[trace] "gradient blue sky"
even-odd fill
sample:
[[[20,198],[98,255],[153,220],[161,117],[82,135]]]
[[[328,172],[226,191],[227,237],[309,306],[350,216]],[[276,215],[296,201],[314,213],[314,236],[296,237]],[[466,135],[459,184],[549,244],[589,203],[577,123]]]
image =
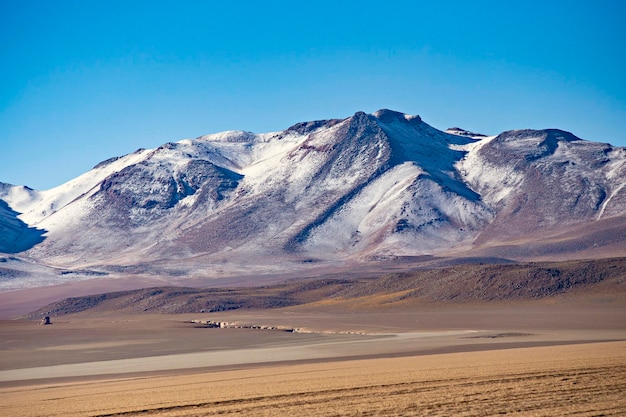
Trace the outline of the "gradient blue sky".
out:
[[[127,1],[0,0],[0,181],[42,189],[52,188],[86,171],[104,159],[173,141],[231,129],[264,132],[282,130],[299,121],[346,117],[360,110],[367,112],[388,108],[420,116],[439,130],[454,126],[489,134],[517,128],[561,128],[589,140],[626,146],[626,1],[394,1]]]

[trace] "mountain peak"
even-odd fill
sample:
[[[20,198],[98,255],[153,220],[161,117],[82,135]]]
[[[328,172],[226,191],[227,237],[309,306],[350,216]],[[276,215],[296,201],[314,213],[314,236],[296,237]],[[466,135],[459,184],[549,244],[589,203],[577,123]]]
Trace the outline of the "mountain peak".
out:
[[[560,144],[583,141],[571,133],[557,129],[546,129],[542,130],[526,129],[522,130],[513,130],[504,132],[499,135],[493,140],[492,144],[497,147],[502,147],[507,149],[511,156],[522,156],[528,161],[532,161],[554,154]]]
[[[496,141],[500,141],[507,142],[524,140],[537,139],[541,141],[547,141],[551,143],[581,141],[581,139],[569,132],[558,129],[523,129],[519,130],[512,130],[501,133],[496,139]]]
[[[390,123],[394,121],[413,121],[413,120],[422,122],[420,116],[416,115],[409,115],[399,112],[387,109],[380,109],[372,114],[383,123]]]

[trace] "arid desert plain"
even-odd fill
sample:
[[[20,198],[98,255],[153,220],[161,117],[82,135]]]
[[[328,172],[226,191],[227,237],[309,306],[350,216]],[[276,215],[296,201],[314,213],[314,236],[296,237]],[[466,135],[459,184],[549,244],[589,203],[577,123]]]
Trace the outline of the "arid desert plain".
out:
[[[439,301],[394,297],[377,291],[368,296],[324,298],[281,308],[243,308],[225,311],[170,314],[136,312],[131,308],[121,308],[121,302],[52,317],[52,325],[41,325],[38,317],[0,320],[0,416],[104,416],[123,415],[196,416],[229,415],[279,416],[297,415],[326,416],[374,415],[407,416],[571,415],[584,416],[626,415],[626,305],[623,279],[615,279],[551,296],[526,299]],[[12,293],[24,300],[29,291]],[[7,301],[11,293],[3,293],[0,301]]]

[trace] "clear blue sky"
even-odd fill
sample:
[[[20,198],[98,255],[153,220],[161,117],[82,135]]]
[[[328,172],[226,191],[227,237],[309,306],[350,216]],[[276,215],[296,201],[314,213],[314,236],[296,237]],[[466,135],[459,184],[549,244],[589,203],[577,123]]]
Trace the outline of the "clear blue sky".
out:
[[[0,181],[43,189],[59,185],[90,169],[101,160],[172,141],[233,129],[263,132],[282,130],[299,121],[346,117],[360,110],[367,112],[388,108],[421,116],[428,123],[440,129],[456,126],[488,134],[519,128],[561,128],[589,140],[626,146],[626,1],[395,1],[130,1],[0,0]]]

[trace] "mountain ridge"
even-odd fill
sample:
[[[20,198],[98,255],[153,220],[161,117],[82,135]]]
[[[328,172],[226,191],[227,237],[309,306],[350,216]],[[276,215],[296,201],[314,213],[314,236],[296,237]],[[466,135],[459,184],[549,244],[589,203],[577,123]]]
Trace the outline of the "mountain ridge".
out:
[[[103,161],[86,173],[58,187],[42,191],[5,184],[0,185],[0,200],[7,208],[0,217],[0,229],[5,233],[19,221],[30,230],[39,231],[42,240],[13,253],[0,239],[0,252],[12,253],[57,269],[93,269],[111,273],[128,268],[151,274],[167,274],[167,269],[191,276],[214,276],[291,271],[301,268],[419,255],[491,256],[492,252],[516,260],[533,260],[524,245],[546,241],[558,231],[578,230],[576,237],[564,238],[561,250],[553,249],[551,255],[565,259],[583,256],[594,245],[567,245],[571,239],[583,241],[598,220],[618,219],[601,223],[612,229],[626,221],[626,148],[586,141],[559,129],[506,131],[496,136],[486,136],[456,128],[443,132],[425,123],[420,117],[384,109],[371,114],[356,112],[352,117],[297,123],[283,131],[259,134],[241,131],[228,131],[170,143]],[[615,256],[626,256],[626,246],[617,236],[600,244]]]

